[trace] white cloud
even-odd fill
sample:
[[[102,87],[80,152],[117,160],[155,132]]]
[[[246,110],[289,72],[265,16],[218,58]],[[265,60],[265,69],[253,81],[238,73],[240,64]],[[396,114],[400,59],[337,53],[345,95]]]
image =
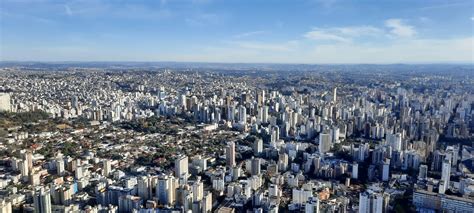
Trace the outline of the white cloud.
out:
[[[252,36],[259,35],[265,33],[265,31],[250,31],[252,32],[247,32],[239,34],[232,36],[235,38],[242,38]]]
[[[473,21],[474,21],[474,17],[473,15],[470,19]]]
[[[383,30],[372,26],[350,26],[346,27],[322,28],[316,28],[302,35],[306,38],[314,40],[334,41],[339,42],[351,42],[354,38],[358,37],[367,36],[379,36],[383,34]]]
[[[304,34],[304,37],[309,39],[316,40],[330,41],[345,42],[349,42],[350,40],[341,36],[335,34],[327,31],[325,30],[314,30]]]
[[[248,49],[252,50],[265,51],[274,51],[285,52],[295,50],[298,45],[298,41],[290,41],[278,43],[257,42],[255,41],[231,41],[226,43],[231,45],[232,48]]]
[[[466,37],[468,38],[448,39],[412,39],[390,40],[386,42],[373,44],[363,43],[340,43],[342,42],[311,45],[308,41],[273,43],[243,42],[231,42],[228,46],[220,45],[214,48],[210,48],[193,56],[188,54],[187,58],[193,61],[232,62],[266,62],[289,63],[307,63],[311,64],[324,63],[415,63],[448,63],[473,62],[474,37]]]
[[[383,32],[384,31],[380,29],[375,27],[369,26],[355,26],[353,27],[348,27],[334,28],[334,30],[339,32],[342,34],[350,36],[367,36],[372,35],[370,36],[377,35]]]
[[[413,26],[408,25],[404,23],[403,22],[401,19],[389,19],[385,21],[385,26],[391,29],[390,32],[393,36],[400,37],[405,37],[405,38],[409,37],[413,37],[416,33],[416,31]]]
[[[373,45],[359,43],[343,44],[335,44],[317,45],[308,55],[313,57],[316,61],[313,63],[415,63],[450,62],[473,62],[474,37],[469,38],[449,39],[450,40],[436,39],[418,39],[398,40],[390,43],[372,44]]]

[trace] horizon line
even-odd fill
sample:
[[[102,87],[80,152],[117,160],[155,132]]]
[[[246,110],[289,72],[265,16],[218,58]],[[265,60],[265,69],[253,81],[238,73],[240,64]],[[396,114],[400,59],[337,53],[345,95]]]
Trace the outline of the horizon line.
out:
[[[59,63],[112,63],[110,64],[117,63],[165,63],[198,64],[239,64],[246,65],[244,64],[255,65],[317,65],[470,65],[474,64],[474,61],[445,62],[401,62],[379,63],[362,62],[360,63],[343,63],[345,62],[337,63],[308,63],[286,62],[214,62],[192,61],[137,61],[129,60],[131,61],[123,60],[125,61],[103,60],[92,61],[86,60],[0,60],[0,63],[48,63],[52,64]]]

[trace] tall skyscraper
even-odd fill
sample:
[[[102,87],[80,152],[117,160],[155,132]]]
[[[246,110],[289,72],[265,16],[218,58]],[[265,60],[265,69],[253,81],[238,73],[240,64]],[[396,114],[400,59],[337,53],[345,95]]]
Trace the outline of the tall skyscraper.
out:
[[[57,157],[56,162],[56,166],[57,174],[61,176],[62,175],[64,174],[65,170],[65,165],[63,157]]]
[[[389,169],[390,165],[390,161],[389,159],[385,159],[387,160],[383,163],[382,168],[382,181],[388,181],[390,179],[389,174],[390,176],[390,171]]]
[[[203,199],[202,204],[202,212],[204,213],[208,213],[212,212],[212,203],[213,205],[212,198],[212,193],[208,192],[206,192]]]
[[[263,151],[263,140],[260,139],[256,139],[253,144],[253,149],[255,157],[256,156],[260,155]]]
[[[226,152],[226,162],[227,166],[231,168],[235,166],[236,165],[235,158],[235,143],[233,142],[229,142],[227,143]]]
[[[247,120],[247,116],[246,107],[242,105],[240,105],[238,109],[239,117],[239,122],[242,123],[246,124]]]
[[[103,168],[102,172],[105,177],[109,176],[109,175],[111,171],[111,161],[107,159],[106,158],[103,162],[103,166],[102,170]]]
[[[227,110],[227,120],[233,122],[235,121],[235,107],[236,106],[232,105],[228,107]]]
[[[364,192],[362,193],[360,193],[359,200],[359,213],[370,213],[370,207],[371,209],[370,202],[370,198],[368,193]]]
[[[358,179],[358,163],[353,163],[352,166],[352,170],[351,177],[354,179]]]
[[[156,195],[158,199],[158,200],[161,204],[170,206],[174,204],[176,197],[176,193],[175,191],[177,186],[175,177],[170,176],[166,175],[166,176],[159,177],[156,188]]]
[[[337,87],[334,87],[333,90],[333,96],[332,100],[335,104],[337,100]]]
[[[175,161],[175,177],[179,178],[181,177],[185,177],[185,179],[188,175],[188,157],[184,155],[180,155],[182,156],[178,156],[178,157]]]
[[[393,148],[393,150],[397,151],[401,151],[402,149],[402,137],[401,133],[397,133],[393,134],[390,133],[386,135],[386,140],[389,145]]]
[[[8,200],[4,199],[0,199],[0,213],[9,213],[13,212],[12,207],[12,202]]]
[[[204,193],[204,185],[199,176],[195,182],[194,182],[192,186],[193,200],[196,201],[201,201],[203,199]]]
[[[440,184],[439,191],[440,193],[444,194],[447,189],[449,189],[450,180],[451,168],[451,161],[448,159],[444,159],[442,163],[442,171]]]
[[[326,133],[321,133],[319,136],[319,152],[323,154],[324,153],[328,152],[331,148],[331,135]]]
[[[75,173],[75,177],[78,181],[79,180],[83,178],[83,168],[82,166],[78,166],[79,167],[76,167]]]
[[[33,199],[34,203],[35,213],[51,213],[52,211],[51,201],[51,197],[49,189],[41,188],[40,188],[36,190]]]
[[[388,212],[388,210],[389,194],[381,192],[380,193],[371,191],[367,191],[360,193],[359,200],[359,213],[383,213]]]
[[[150,177],[146,176],[141,176],[139,177],[138,178],[137,188],[138,196],[141,198],[145,201],[151,199],[151,192],[152,194],[151,187],[151,181]]]
[[[268,115],[269,107],[265,105],[262,107],[263,112],[262,113],[262,122],[264,123],[268,123],[268,119],[269,117]]]
[[[261,160],[258,158],[252,158],[251,161],[251,175],[259,175],[261,172]]]
[[[0,111],[11,111],[11,101],[10,94],[8,93],[0,93]]]
[[[426,165],[420,165],[419,170],[419,172],[418,179],[423,180],[427,178],[428,168],[428,166]]]
[[[25,162],[27,166],[29,171],[31,172],[33,167],[33,155],[31,151],[29,150],[28,150],[23,153],[23,159]]]

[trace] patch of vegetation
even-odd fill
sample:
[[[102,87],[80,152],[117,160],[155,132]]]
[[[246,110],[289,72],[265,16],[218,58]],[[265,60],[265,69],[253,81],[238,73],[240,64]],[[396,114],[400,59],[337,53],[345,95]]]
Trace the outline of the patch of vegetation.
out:
[[[4,128],[4,129],[33,122],[37,122],[40,120],[44,120],[49,118],[49,116],[47,112],[41,111],[37,110],[39,111],[23,112],[18,113],[6,112],[0,112],[0,128]]]
[[[125,129],[130,129],[138,132],[151,133],[160,133],[164,134],[173,135],[177,133],[177,131],[175,128],[171,128],[167,125],[166,125],[162,122],[165,118],[158,117],[154,116],[143,119],[139,119],[131,121],[127,121],[120,124],[121,127]],[[169,123],[176,123],[180,121],[178,121],[172,121]]]

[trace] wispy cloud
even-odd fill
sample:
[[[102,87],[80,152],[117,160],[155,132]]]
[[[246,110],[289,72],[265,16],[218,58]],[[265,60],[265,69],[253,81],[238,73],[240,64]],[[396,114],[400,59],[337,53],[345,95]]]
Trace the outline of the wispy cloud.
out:
[[[56,23],[54,20],[37,16],[33,15],[22,14],[18,13],[13,13],[7,12],[3,10],[0,10],[0,18],[1,16],[4,22],[7,19],[20,19],[26,21],[30,21],[42,24],[52,24]]]
[[[171,17],[173,13],[167,6],[167,0],[161,0],[151,7],[149,6],[132,1],[122,4],[116,4],[106,1],[68,1],[68,3],[62,6],[64,10],[59,13],[69,16],[73,16],[85,18],[93,18],[106,17],[110,18],[131,19],[154,20],[167,18]],[[50,5],[50,8],[56,8],[55,5]]]
[[[325,8],[327,9],[333,7],[333,5],[338,1],[336,0],[315,0],[315,2],[319,4]]]
[[[383,33],[383,30],[372,26],[351,26],[347,27],[343,27],[323,28],[315,28],[311,31],[308,32],[303,35],[306,38],[313,40],[331,41],[342,42],[351,42],[354,37],[369,36],[377,36]]]
[[[416,34],[416,31],[413,26],[405,24],[401,19],[389,19],[385,21],[385,26],[391,29],[390,32],[393,36],[400,37],[405,37],[403,38],[412,37]]]
[[[247,37],[263,34],[267,32],[265,31],[250,31],[252,32],[247,32],[239,34],[233,36],[234,38],[238,38],[238,39]]]
[[[342,44],[342,43],[318,45],[311,51],[306,54],[314,59],[313,63],[402,63],[418,63],[447,62],[463,62],[472,61],[472,50],[474,47],[474,37],[450,39],[410,39],[396,40],[390,43],[370,44],[358,43]],[[306,57],[307,61],[310,58]]]
[[[341,36],[331,33],[325,30],[317,29],[314,30],[306,33],[304,35],[305,39],[306,38],[314,40],[332,41],[343,42],[349,42],[350,40]]]
[[[294,50],[299,44],[299,42],[295,40],[291,40],[293,41],[289,41],[278,43],[261,42],[253,41],[230,41],[225,43],[229,44],[235,48],[256,50],[259,51],[274,51],[285,52]]]
[[[470,20],[473,21],[474,21],[474,16],[470,17]]]
[[[443,9],[455,7],[472,6],[472,1],[457,2],[451,1],[446,1],[449,3],[441,4],[436,4],[429,6],[419,8],[422,10],[430,10]]]
[[[352,27],[347,27],[333,28],[333,31],[335,31],[345,35],[352,36],[371,36],[378,35],[383,32],[383,30],[372,26],[356,26]]]

